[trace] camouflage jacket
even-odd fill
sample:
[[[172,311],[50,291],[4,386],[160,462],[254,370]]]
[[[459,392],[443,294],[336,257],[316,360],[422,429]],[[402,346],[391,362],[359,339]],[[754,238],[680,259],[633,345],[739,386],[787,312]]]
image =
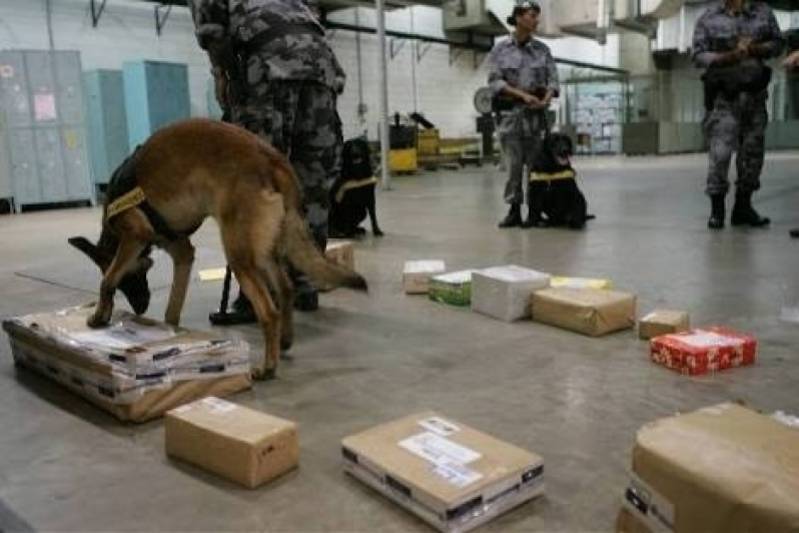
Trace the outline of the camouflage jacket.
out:
[[[213,66],[230,70],[230,57],[238,58],[241,66],[239,76],[247,79],[239,80],[251,84],[274,80],[315,81],[324,84],[339,93],[343,90],[345,75],[333,51],[326,40],[324,29],[303,0],[188,0],[196,28],[196,36],[201,47],[208,51]]]
[[[694,30],[692,53],[694,62],[697,66],[705,68],[710,66],[721,53],[732,51],[736,48],[739,38],[748,37],[755,43],[766,46],[765,57],[753,59],[761,65],[764,59],[778,56],[784,48],[784,41],[776,19],[771,9],[763,2],[746,0],[742,12],[735,14],[731,13],[726,9],[724,0],[719,0],[716,4],[708,8],[698,20]]]

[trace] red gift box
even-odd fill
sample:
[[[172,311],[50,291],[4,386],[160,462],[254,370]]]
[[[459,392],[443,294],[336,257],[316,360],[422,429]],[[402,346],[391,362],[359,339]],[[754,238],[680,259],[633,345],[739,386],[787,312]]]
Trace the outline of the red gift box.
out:
[[[745,365],[752,365],[756,359],[757,342],[754,337],[723,327],[714,326],[677,333],[663,335],[650,339],[650,356],[654,362],[684,374],[697,375]]]

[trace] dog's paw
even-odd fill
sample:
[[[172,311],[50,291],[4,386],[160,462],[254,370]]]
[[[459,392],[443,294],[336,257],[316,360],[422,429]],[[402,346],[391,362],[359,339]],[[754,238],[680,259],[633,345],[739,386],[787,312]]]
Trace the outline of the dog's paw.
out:
[[[109,319],[105,319],[102,315],[94,314],[87,318],[86,324],[89,328],[96,329],[105,327],[109,324]]]
[[[378,229],[374,230],[373,231],[373,235],[376,237],[380,237],[384,236],[384,232],[382,230]]]

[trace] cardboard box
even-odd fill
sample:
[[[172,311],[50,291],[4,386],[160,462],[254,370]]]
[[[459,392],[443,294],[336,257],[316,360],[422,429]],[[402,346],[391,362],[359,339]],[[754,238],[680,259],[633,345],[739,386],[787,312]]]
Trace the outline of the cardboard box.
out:
[[[165,418],[165,447],[167,455],[191,463],[249,488],[255,488],[298,466],[299,448],[297,428],[295,423],[257,411],[214,397],[209,397],[168,411]]]
[[[771,418],[735,404],[725,403],[686,414],[661,419],[647,425],[638,431],[633,452],[631,480],[624,494],[623,505],[639,524],[630,524],[630,518],[620,517],[621,531],[728,532],[799,532],[799,432]]]
[[[684,374],[697,375],[755,363],[758,343],[754,337],[720,326],[715,326],[656,337],[650,340],[650,358],[656,363]]]
[[[124,421],[142,422],[160,416],[169,409],[208,395],[227,395],[251,387],[249,351],[248,343],[221,338],[215,334],[173,327],[121,311],[114,312],[108,328],[94,329],[86,327],[86,318],[95,310],[93,305],[13,318],[3,322],[3,329],[8,333],[15,364],[33,370],[65,386]]]
[[[332,239],[328,241],[325,252],[325,255],[327,259],[335,263],[353,270],[355,270],[355,263],[353,242],[346,240],[336,240]]]
[[[524,502],[542,494],[544,489],[543,460],[539,456],[431,412],[424,412],[387,423],[346,438],[342,442],[343,463],[345,471],[383,494],[442,531],[467,531]]]
[[[442,274],[446,272],[445,262],[441,260],[415,260],[405,262],[403,273],[403,287],[406,294],[427,294],[429,289],[429,282],[431,277],[437,275]]]
[[[552,276],[550,283],[551,288],[565,288],[580,289],[584,288],[601,289],[612,289],[613,287],[612,281],[608,279],[596,278],[570,277]]]
[[[638,325],[639,333],[639,337],[645,341],[654,337],[671,333],[677,333],[690,329],[689,313],[683,311],[663,310],[656,310],[641,318]]]
[[[579,289],[551,288],[535,292],[532,297],[532,316],[533,320],[592,336],[599,336],[612,332],[633,327],[635,323],[636,307],[636,299],[634,295],[617,291],[594,289]]]
[[[469,306],[471,299],[471,280],[474,270],[463,270],[435,276],[430,279],[428,294],[431,300],[458,306]]]
[[[489,268],[474,272],[472,277],[471,298],[472,310],[502,320],[509,322],[531,316],[529,301],[533,291],[548,287],[550,282],[550,275],[514,265],[508,265]]]

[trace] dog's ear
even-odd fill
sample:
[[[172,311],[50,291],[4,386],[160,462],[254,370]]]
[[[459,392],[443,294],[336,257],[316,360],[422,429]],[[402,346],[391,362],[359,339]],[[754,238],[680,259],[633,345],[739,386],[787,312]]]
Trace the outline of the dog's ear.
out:
[[[81,236],[73,237],[68,239],[69,244],[86,254],[104,273],[110,264],[110,260],[102,254],[98,248],[87,239]]]

